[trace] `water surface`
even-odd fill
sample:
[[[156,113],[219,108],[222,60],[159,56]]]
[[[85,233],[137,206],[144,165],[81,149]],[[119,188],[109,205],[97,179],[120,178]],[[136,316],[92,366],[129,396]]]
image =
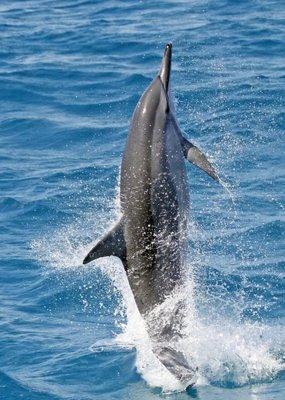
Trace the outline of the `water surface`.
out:
[[[189,293],[188,335],[183,346],[199,366],[198,386],[191,393],[173,394],[171,398],[181,400],[192,396],[202,400],[223,399],[284,399],[284,148],[282,140],[284,133],[284,8],[281,1],[149,1],[34,0],[20,1],[2,0],[0,7],[0,90],[1,116],[0,139],[1,236],[0,293],[0,400],[16,400],[158,399],[165,396],[157,386],[168,389],[169,379],[153,361],[119,261],[105,258],[83,268],[81,263],[93,240],[97,239],[117,217],[118,175],[130,118],[139,96],[157,72],[165,43],[173,42],[174,57],[172,79],[178,118],[185,134],[210,155],[220,174],[230,188],[230,194],[192,166],[188,166],[191,203],[187,289]]]

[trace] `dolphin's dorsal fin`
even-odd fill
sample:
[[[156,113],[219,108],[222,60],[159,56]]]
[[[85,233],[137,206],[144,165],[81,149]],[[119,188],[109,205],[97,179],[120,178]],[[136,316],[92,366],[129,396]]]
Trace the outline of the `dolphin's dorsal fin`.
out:
[[[182,146],[185,158],[192,163],[204,171],[215,180],[218,182],[220,182],[219,176],[217,174],[214,168],[202,151],[186,139],[187,138],[182,137]]]
[[[116,256],[120,258],[125,265],[126,251],[126,247],[124,238],[123,227],[123,218],[121,218],[111,230],[98,242],[96,244],[90,251],[84,259],[82,264],[85,264],[102,257],[111,256]]]

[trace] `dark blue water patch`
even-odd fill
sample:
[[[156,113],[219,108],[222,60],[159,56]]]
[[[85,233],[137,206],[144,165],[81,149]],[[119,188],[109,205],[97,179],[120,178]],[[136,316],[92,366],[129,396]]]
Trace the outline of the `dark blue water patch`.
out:
[[[80,115],[84,117],[90,117],[99,113],[107,119],[109,115],[120,115],[122,108],[125,103],[125,99],[115,100],[108,102],[103,102],[96,104],[92,103],[92,99],[90,99],[90,102],[86,104],[82,104],[74,102],[67,104],[60,103],[58,106],[59,109],[64,111],[73,113],[75,115]]]
[[[34,91],[19,82],[15,82],[15,81],[7,81],[2,83],[1,101],[5,102],[20,103],[24,103],[27,101],[32,104],[46,104],[54,99],[50,96],[46,96],[44,92],[39,90]]]
[[[1,123],[1,131],[2,131],[4,135],[5,133],[11,135],[11,131],[21,132],[23,135],[23,131],[30,129],[31,133],[33,133],[33,130],[29,128],[31,128],[31,124],[36,122],[40,122],[41,123],[43,128],[46,127],[43,125],[49,121],[46,121],[42,119],[36,120],[38,119],[19,118],[8,118],[10,119],[3,120]],[[9,136],[10,140],[10,145],[13,140],[11,140],[11,136]],[[24,139],[28,140],[27,138]],[[3,136],[2,139],[3,141]]]
[[[69,216],[71,218],[71,212],[68,208],[65,210],[61,210],[57,209],[55,202],[54,205],[56,206],[48,205],[46,201],[37,201],[37,202],[29,204],[24,207],[17,213],[14,212],[14,217],[20,217],[21,221],[20,224],[23,227],[28,226],[31,222],[31,220],[37,216],[41,216],[41,218],[45,218],[50,219],[54,221],[58,221],[63,220],[67,221]]]
[[[105,181],[106,178],[110,178],[115,172],[113,167],[107,166],[88,166],[84,168],[76,169],[76,164],[74,169],[52,173],[42,179],[43,182],[47,184],[53,184],[57,182],[67,181],[67,186],[69,181],[78,181],[78,182],[82,181],[96,180],[97,182],[101,180]]]
[[[14,256],[17,254],[10,254],[9,260],[4,259],[1,265],[1,279],[8,284],[10,280],[10,284],[5,287],[9,290],[14,288],[13,284],[19,285],[21,291],[28,290],[32,286],[38,286],[38,277],[40,280],[39,267],[31,258],[25,258],[28,254],[23,251],[21,260]],[[23,280],[25,278],[27,283],[31,284],[31,286],[20,286],[20,284]]]
[[[197,296],[197,301],[196,306],[201,315],[211,316],[212,312],[217,318],[217,315],[227,317],[231,315],[235,309],[235,303],[240,301],[242,290],[243,281],[241,277],[237,275],[224,274],[213,268],[206,268],[204,266],[195,271],[195,277]]]
[[[280,274],[281,274],[284,269],[284,261],[277,260],[271,261],[271,263],[268,259],[267,261],[262,263],[258,263],[254,262],[239,266],[238,272],[240,275],[253,276],[265,276],[270,275],[274,276]]]
[[[53,378],[57,381],[59,378],[64,385],[72,386],[76,384],[77,390],[90,391],[90,394],[95,395],[116,392],[126,385],[137,382],[140,379],[135,370],[135,358],[136,356],[134,352],[118,353],[120,354],[105,352],[97,353],[79,356],[68,359],[59,366],[54,368],[47,378],[51,381]],[[80,384],[76,383],[78,374],[84,374],[84,379]],[[93,391],[89,390],[92,385]]]
[[[124,84],[126,88],[130,86],[134,89],[131,90],[139,92],[140,94],[142,86],[143,87],[147,87],[151,82],[151,80],[146,76],[142,74],[140,74],[136,73],[138,74],[133,74],[129,76],[124,80]]]
[[[35,206],[31,208],[26,216],[28,218],[36,214],[42,218],[46,217],[51,206],[59,211],[55,217],[60,221],[67,223],[69,214],[78,215],[82,214],[82,207],[88,205],[93,209],[94,215],[103,208],[106,213],[115,207],[113,199],[116,195],[118,174],[117,168],[111,167],[89,167],[89,173],[87,168],[83,170],[71,171],[68,173],[56,173],[42,180],[46,190],[45,192],[46,200],[37,199]],[[76,192],[65,189],[74,183],[74,175],[77,181]],[[50,195],[47,188],[56,188],[60,185],[62,190],[57,190],[57,194],[53,189]],[[98,190],[100,186],[104,189],[102,191]],[[63,208],[63,202],[65,205]]]
[[[202,251],[206,248],[213,253],[218,254],[222,253],[233,254],[241,260],[243,259],[245,254],[247,260],[255,259],[264,254],[268,254],[282,242],[283,230],[283,222],[279,221],[273,221],[243,230],[227,234],[229,235],[216,236],[202,242],[198,241],[197,243]],[[202,226],[202,218],[205,219],[205,214],[203,214],[200,222]]]
[[[0,372],[0,385],[1,395],[3,399],[11,397],[15,399],[20,398],[24,400],[59,400],[59,398],[49,393],[45,393],[24,385],[19,382],[18,380],[13,378],[4,372]]]
[[[68,0],[70,1],[66,1],[64,5],[58,4],[57,4],[53,7],[56,9],[62,10],[60,9],[64,10],[62,11],[71,9],[76,8],[77,10],[83,8],[83,11],[85,6],[91,6],[93,3],[89,0],[84,0],[78,1]]]
[[[199,301],[197,305],[199,309],[207,314],[207,309],[210,305],[211,310],[218,310],[218,315],[225,315],[229,317],[233,312],[240,320],[264,322],[266,320],[274,319],[274,316],[284,307],[284,300],[280,297],[284,291],[284,284],[274,273],[270,274],[252,276],[248,275],[246,277],[239,273],[235,274],[224,273],[212,268],[199,267],[195,273],[196,289],[199,294]]]
[[[0,210],[2,213],[13,212],[13,211],[21,209],[23,206],[23,204],[15,199],[8,197],[1,199],[0,204]]]
[[[31,85],[40,93],[45,94],[45,90],[52,93],[57,93],[60,88],[66,86],[70,86],[70,79],[75,80],[75,83],[89,81],[91,80],[90,71],[86,70],[82,70],[79,66],[77,69],[73,67],[75,66],[70,67],[69,63],[46,63],[40,62],[39,65],[35,64],[30,67],[23,67],[18,70],[13,71],[13,67],[9,66],[11,78],[13,76],[17,77],[17,81],[31,82]],[[55,87],[53,83],[55,80],[56,82],[60,79],[59,87]],[[104,80],[104,77],[101,78]]]
[[[80,317],[80,313],[84,310],[84,319],[89,319],[93,321],[100,316],[110,317],[114,316],[115,311],[119,306],[121,302],[121,295],[115,290],[113,285],[109,278],[96,267],[87,274],[81,275],[80,268],[72,274],[60,273],[55,273],[42,283],[47,286],[42,292],[41,299],[39,305],[52,313],[60,315],[64,312],[67,315],[73,315],[74,313]]]
[[[2,210],[3,214],[1,216],[3,220],[11,220],[11,213],[14,218],[20,218],[23,226],[27,223],[29,223],[31,219],[33,219],[35,215],[41,215],[41,218],[47,217],[52,214],[55,220],[60,220],[64,219],[67,220],[70,214],[70,210],[68,208],[65,210],[58,210],[56,211],[54,207],[47,205],[46,201],[40,201],[25,203],[27,202],[19,202],[10,199],[6,200],[2,206]],[[56,206],[56,203],[53,204]]]
[[[3,130],[4,138],[2,138],[2,141],[8,143],[10,148],[17,148],[24,146],[29,147],[33,141],[36,148],[40,144],[43,139],[46,139],[45,146],[53,143],[54,137],[54,132],[56,125],[54,122],[49,120],[45,118],[39,118],[11,119],[4,122]],[[46,132],[49,132],[48,139],[46,134]]]
[[[244,290],[247,296],[247,303],[251,302],[251,306],[243,310],[243,316],[249,320],[258,319],[262,321],[265,319],[274,319],[273,316],[280,313],[285,304],[282,298],[282,294],[284,290],[284,284],[280,282],[280,278],[273,275],[266,275],[262,277],[258,276],[248,278],[244,286]]]

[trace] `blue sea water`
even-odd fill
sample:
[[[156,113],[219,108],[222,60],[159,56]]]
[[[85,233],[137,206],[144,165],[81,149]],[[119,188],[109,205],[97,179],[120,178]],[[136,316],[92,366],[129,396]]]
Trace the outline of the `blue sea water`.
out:
[[[284,321],[284,145],[284,34],[284,6],[281,1],[178,0],[144,1],[127,0],[107,1],[75,0],[2,0],[0,4],[0,93],[1,115],[0,140],[0,218],[1,222],[0,303],[0,400],[85,400],[93,399],[152,400],[162,398],[182,399],[261,400],[284,399]],[[82,261],[93,241],[100,237],[116,217],[118,210],[118,175],[130,118],[137,100],[158,70],[164,45],[168,41],[173,42],[173,62],[172,83],[179,122],[185,134],[210,155],[226,185],[221,188],[193,166],[188,167],[191,204],[188,259],[189,331],[183,347],[199,367],[198,383],[193,391],[178,393],[169,388],[169,379],[153,361],[120,261],[110,258],[83,267]]]

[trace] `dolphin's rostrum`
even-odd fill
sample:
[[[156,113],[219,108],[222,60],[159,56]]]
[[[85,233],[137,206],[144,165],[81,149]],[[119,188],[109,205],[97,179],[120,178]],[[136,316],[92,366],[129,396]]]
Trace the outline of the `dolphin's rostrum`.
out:
[[[162,363],[185,387],[192,383],[196,368],[188,362],[183,354],[175,348],[175,341],[180,335],[179,329],[183,318],[183,304],[178,303],[176,309],[166,323],[161,324],[157,317],[148,318],[154,309],[165,301],[167,297],[179,289],[183,280],[184,257],[186,242],[189,200],[188,195],[185,164],[184,158],[202,169],[217,181],[220,181],[214,169],[203,153],[183,136],[176,120],[174,107],[170,95],[170,83],[172,44],[166,44],[160,72],[140,98],[133,115],[121,166],[120,199],[122,218],[92,249],[84,259],[85,264],[97,258],[114,255],[122,260],[138,309],[147,322],[147,329],[153,344],[153,351]]]

